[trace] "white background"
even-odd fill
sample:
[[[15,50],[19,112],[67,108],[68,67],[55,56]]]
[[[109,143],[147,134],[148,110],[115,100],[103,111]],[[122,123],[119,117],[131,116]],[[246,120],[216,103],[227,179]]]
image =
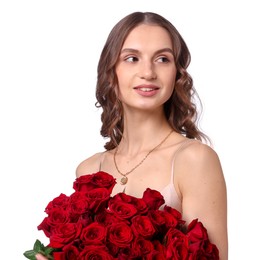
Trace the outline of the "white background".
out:
[[[182,34],[192,54],[192,62],[189,70],[205,107],[201,122],[202,129],[212,138],[215,148],[221,159],[228,188],[229,230],[229,259],[272,259],[275,255],[275,200],[276,196],[274,175],[276,174],[275,159],[275,90],[276,84],[275,75],[276,47],[275,32],[276,16],[272,1],[218,1],[159,1],[142,0],[138,1],[38,1],[7,1],[0,1],[0,164],[1,182],[0,195],[1,215],[0,223],[1,247],[1,259],[25,259],[22,252],[31,249],[36,238],[47,244],[45,236],[35,228],[42,221],[46,204],[53,198],[61,193],[71,194],[75,174],[75,168],[81,161],[96,152],[103,150],[104,141],[99,133],[100,125],[100,112],[94,106],[95,100],[94,96],[97,64],[101,49],[110,30],[117,21],[132,11],[150,11],[157,12],[169,19]]]

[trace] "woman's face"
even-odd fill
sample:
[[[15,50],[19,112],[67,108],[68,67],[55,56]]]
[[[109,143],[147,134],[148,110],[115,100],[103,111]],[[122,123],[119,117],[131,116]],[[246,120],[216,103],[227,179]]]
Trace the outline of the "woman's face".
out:
[[[126,39],[121,50],[119,58],[116,67],[116,72],[118,80],[118,95],[123,105],[124,109],[131,108],[146,110],[150,110],[161,109],[166,101],[169,99],[173,91],[176,77],[176,69],[171,38],[166,30],[159,26],[142,24],[133,29],[129,34]]]

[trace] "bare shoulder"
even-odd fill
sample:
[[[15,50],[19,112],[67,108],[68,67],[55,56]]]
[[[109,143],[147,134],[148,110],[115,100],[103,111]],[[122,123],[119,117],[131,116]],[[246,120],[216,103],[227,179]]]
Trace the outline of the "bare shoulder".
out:
[[[208,145],[203,143],[199,141],[191,141],[187,143],[187,144],[179,153],[177,156],[178,157],[176,162],[177,166],[183,167],[184,163],[186,165],[185,167],[196,169],[214,167],[221,167],[220,160],[218,155],[215,150]]]
[[[79,176],[93,173],[99,171],[100,164],[103,153],[104,152],[99,152],[81,162],[77,167],[76,170],[76,176],[79,177]]]
[[[209,183],[219,182],[223,183],[224,179],[223,172],[220,160],[218,155],[214,149],[208,145],[205,144],[198,141],[190,141],[179,153],[175,161],[175,173],[178,178],[180,184],[185,181],[189,180],[190,185],[187,187],[192,187],[193,182],[195,186],[199,187],[200,183],[204,184]]]

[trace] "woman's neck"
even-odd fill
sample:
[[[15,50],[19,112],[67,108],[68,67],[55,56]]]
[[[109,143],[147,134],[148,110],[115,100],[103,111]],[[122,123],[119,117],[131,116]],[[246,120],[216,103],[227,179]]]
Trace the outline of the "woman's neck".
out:
[[[118,149],[120,154],[124,154],[130,156],[135,156],[139,154],[150,150],[164,139],[167,134],[172,130],[163,112],[159,113],[155,111],[151,113],[139,113],[133,114],[124,113],[124,128],[123,137],[119,145]]]

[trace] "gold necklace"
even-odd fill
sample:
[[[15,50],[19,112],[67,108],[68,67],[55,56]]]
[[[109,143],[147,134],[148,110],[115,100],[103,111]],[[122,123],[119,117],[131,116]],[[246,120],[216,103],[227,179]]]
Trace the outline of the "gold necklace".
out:
[[[172,133],[173,131],[172,129],[167,136],[156,146],[148,152],[142,160],[135,166],[132,169],[125,173],[122,173],[119,169],[116,161],[116,157],[118,149],[118,146],[116,147],[113,158],[114,159],[114,163],[117,170],[119,174],[121,174],[123,176],[120,181],[121,185],[125,185],[128,181],[128,179],[127,175],[134,171],[135,169],[141,165],[150,154],[164,143]]]

